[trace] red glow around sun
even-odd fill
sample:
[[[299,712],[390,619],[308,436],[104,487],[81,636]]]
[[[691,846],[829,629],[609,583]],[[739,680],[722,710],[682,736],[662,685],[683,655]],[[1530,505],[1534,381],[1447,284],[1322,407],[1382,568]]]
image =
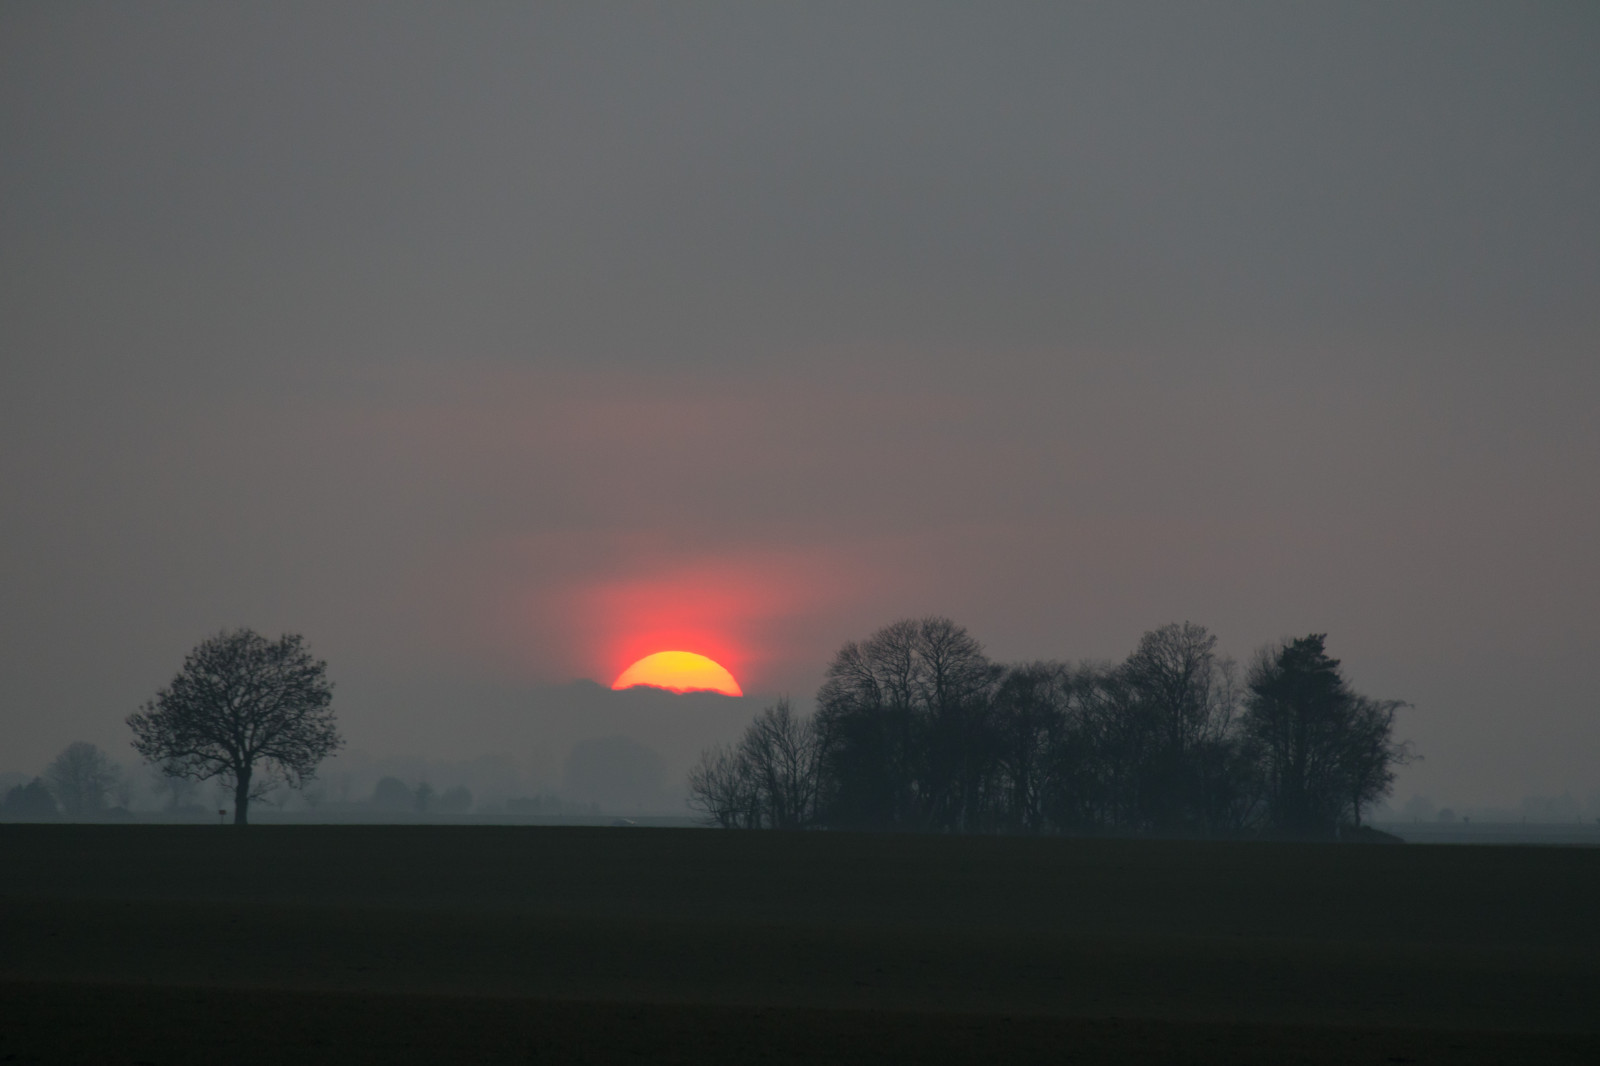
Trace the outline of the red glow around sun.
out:
[[[593,576],[577,576],[559,585],[519,595],[518,612],[537,625],[513,624],[522,646],[569,660],[575,674],[616,688],[630,687],[635,681],[668,689],[698,689],[732,693],[767,690],[774,664],[795,658],[796,632],[824,605],[858,593],[867,583],[849,564],[825,552],[725,551],[665,557],[663,553],[636,548],[637,559],[614,558],[605,552]],[[728,675],[706,681],[630,673],[635,664],[665,650],[704,656]]]
[[[752,567],[732,567],[714,563],[676,567],[656,574],[623,577],[587,588],[575,616],[588,621],[595,636],[596,673],[620,679],[635,664],[665,650],[702,656],[731,676],[720,684],[698,684],[693,687],[716,689],[743,688],[736,679],[762,657],[751,639],[766,619],[778,615],[793,596],[781,581]],[[684,687],[652,681],[667,689]]]
[[[620,690],[642,685],[665,689],[675,692],[712,691],[731,696],[742,696],[742,690],[731,673],[712,659],[692,652],[674,650],[657,652],[639,659],[622,672],[612,684],[613,689]]]

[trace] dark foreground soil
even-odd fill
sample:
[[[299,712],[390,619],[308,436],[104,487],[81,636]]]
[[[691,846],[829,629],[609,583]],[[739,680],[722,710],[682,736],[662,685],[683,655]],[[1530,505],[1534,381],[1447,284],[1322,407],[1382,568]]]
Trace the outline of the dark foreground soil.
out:
[[[549,828],[0,826],[0,1063],[707,1062],[1600,1062],[1600,850],[934,838]]]
[[[675,1004],[566,1002],[562,1001],[123,986],[0,984],[0,1001],[9,1015],[0,1058],[8,1063],[155,1064],[162,1066],[211,1066],[215,1064],[480,1063],[636,1063],[735,1064],[840,1063],[1019,1063],[1372,1064],[1594,1063],[1600,1054],[1600,1040],[1570,1035],[1104,1019]]]

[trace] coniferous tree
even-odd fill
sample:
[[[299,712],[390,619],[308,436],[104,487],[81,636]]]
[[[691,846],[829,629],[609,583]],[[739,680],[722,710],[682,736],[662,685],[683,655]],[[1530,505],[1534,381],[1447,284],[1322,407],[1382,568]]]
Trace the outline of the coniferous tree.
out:
[[[1260,652],[1249,676],[1244,731],[1262,775],[1268,826],[1279,833],[1304,836],[1330,836],[1342,823],[1358,824],[1362,807],[1386,794],[1393,778],[1392,768],[1410,758],[1407,746],[1393,740],[1394,716],[1401,702],[1371,700],[1354,692],[1343,677],[1339,661],[1325,654],[1325,634],[1312,634]]]

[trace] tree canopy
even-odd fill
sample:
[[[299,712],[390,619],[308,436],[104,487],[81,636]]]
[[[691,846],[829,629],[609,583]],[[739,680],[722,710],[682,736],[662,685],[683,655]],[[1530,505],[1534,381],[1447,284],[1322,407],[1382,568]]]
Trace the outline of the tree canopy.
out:
[[[174,680],[128,719],[136,752],[168,774],[196,780],[220,779],[234,791],[234,823],[246,824],[249,803],[282,785],[297,788],[313,777],[318,764],[342,745],[331,706],[332,687],[326,676],[326,663],[313,657],[300,634],[287,634],[272,642],[248,628],[219,633],[192,649]]]

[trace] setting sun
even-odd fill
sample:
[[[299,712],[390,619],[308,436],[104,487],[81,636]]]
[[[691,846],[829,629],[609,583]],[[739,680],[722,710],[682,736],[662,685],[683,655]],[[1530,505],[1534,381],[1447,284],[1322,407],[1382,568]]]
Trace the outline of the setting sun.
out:
[[[742,696],[742,690],[730,672],[709,657],[690,652],[674,650],[654,653],[636,661],[618,676],[611,687],[617,691],[640,685],[655,687],[681,693],[699,691],[712,691],[731,696]]]

